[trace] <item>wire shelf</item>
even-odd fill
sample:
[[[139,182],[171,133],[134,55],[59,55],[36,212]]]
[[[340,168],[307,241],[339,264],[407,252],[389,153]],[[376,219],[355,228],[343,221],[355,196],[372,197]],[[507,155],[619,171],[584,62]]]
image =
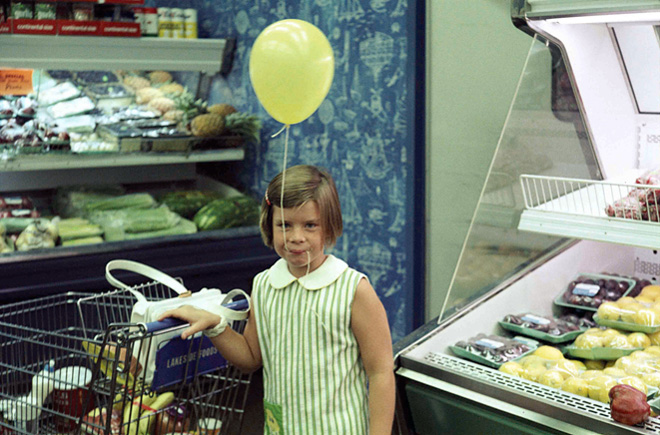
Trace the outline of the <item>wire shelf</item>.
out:
[[[564,237],[579,238],[653,249],[660,249],[660,232],[657,228],[660,224],[660,185],[625,183],[534,175],[521,175],[520,180],[522,190],[524,207],[517,229]]]
[[[628,183],[617,183],[602,181],[530,175],[522,175],[521,179],[525,208],[551,212],[575,215],[652,222],[656,223],[660,222],[660,211],[658,207],[660,196],[660,186],[645,185]]]

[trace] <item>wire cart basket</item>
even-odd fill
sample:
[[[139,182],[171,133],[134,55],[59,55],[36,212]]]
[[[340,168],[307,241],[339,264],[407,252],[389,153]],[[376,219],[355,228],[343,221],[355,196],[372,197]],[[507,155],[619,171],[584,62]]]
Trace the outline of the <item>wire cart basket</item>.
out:
[[[161,435],[172,433],[224,434],[240,432],[251,376],[243,373],[223,359],[207,338],[199,335],[184,341],[179,336],[187,325],[174,319],[146,324],[130,323],[131,310],[137,299],[129,290],[116,290],[99,294],[71,292],[8,305],[0,307],[0,435],[85,433],[102,435]],[[156,282],[133,287],[152,301],[175,297],[171,289]],[[245,321],[234,321],[231,327],[241,332],[245,326]],[[232,309],[247,306],[247,300],[232,302]]]

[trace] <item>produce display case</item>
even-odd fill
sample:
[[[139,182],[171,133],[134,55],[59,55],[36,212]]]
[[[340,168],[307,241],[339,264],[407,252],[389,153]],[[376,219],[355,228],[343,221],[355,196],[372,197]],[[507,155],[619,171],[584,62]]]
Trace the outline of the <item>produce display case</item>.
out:
[[[150,195],[155,199],[149,209],[161,211],[168,193],[179,191],[204,191],[215,199],[246,198],[250,195],[241,191],[237,173],[241,171],[247,142],[258,139],[258,119],[251,114],[233,113],[237,128],[233,132],[226,122],[224,132],[210,131],[207,123],[194,125],[194,116],[207,115],[229,119],[226,105],[216,105],[223,115],[216,115],[207,100],[213,76],[230,71],[235,40],[231,39],[159,40],[155,38],[101,38],[72,36],[0,35],[1,68],[34,68],[32,80],[35,91],[27,97],[0,97],[0,106],[5,110],[0,116],[0,198],[1,218],[19,218],[10,202],[21,202],[27,217],[52,221],[59,218],[60,231],[66,218],[72,224],[90,216],[61,215],[55,200],[75,189],[121,188],[119,196]],[[126,233],[119,238],[96,243],[65,246],[61,231],[52,248],[21,250],[0,254],[0,300],[4,303],[68,291],[107,291],[103,275],[103,267],[110,259],[123,258],[139,261],[185,279],[192,290],[207,286],[250,289],[253,275],[272,264],[276,255],[264,246],[254,219],[249,223],[227,222],[223,229],[213,229],[205,217],[205,232],[192,215],[175,217],[175,228],[184,223],[185,231],[168,233],[171,226],[161,226],[167,232],[149,237]],[[183,108],[198,110],[187,118],[165,119],[166,112]],[[150,105],[146,95],[138,92],[143,87],[153,88],[150,98],[162,97],[166,105]],[[129,125],[134,134],[130,142],[122,142],[117,125]],[[0,239],[9,240],[12,221],[6,221],[0,230]],[[31,122],[47,125],[30,131],[10,131]],[[258,201],[254,200],[250,212],[258,212]],[[244,129],[246,117],[251,124],[247,136]],[[68,105],[62,113],[56,106],[61,103]],[[103,226],[103,239],[109,231]]]
[[[592,1],[517,0],[512,2],[512,22],[531,37],[530,49],[456,267],[439,316],[395,345],[400,422],[412,433],[660,433],[660,420],[653,416],[640,426],[628,426],[612,420],[608,403],[488,367],[455,354],[450,347],[482,334],[510,337],[518,333],[503,329],[499,322],[511,314],[530,313],[548,317],[579,316],[594,323],[593,312],[555,304],[573,279],[580,274],[606,274],[632,278],[636,283],[655,284],[660,273],[660,229],[656,197],[657,182],[651,177],[660,166],[660,3],[656,1]]]

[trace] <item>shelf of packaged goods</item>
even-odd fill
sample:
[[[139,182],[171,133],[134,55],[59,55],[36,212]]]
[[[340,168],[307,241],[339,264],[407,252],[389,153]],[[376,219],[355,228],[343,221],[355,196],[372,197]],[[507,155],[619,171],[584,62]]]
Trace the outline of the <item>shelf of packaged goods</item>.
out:
[[[189,154],[179,153],[106,153],[84,154],[52,154],[30,155],[20,155],[4,160],[0,154],[0,172],[23,171],[34,171],[54,169],[69,169],[132,166],[172,164],[227,161],[239,161],[244,159],[244,148],[230,148],[218,150],[194,152]]]
[[[231,38],[219,39],[188,39],[109,37],[57,36],[23,35],[7,34],[0,36],[0,67],[31,68],[71,70],[112,70],[117,69],[138,70],[197,71],[211,74],[229,71],[235,40]]]
[[[553,177],[522,175],[521,180],[525,205],[517,229],[557,236],[593,240],[645,248],[658,249],[660,245],[660,211],[656,204],[660,203],[660,188],[656,186],[614,182]]]

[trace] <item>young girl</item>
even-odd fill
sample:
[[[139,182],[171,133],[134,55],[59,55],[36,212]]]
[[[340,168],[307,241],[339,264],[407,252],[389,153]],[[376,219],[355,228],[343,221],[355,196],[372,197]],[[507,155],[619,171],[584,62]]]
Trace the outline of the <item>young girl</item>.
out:
[[[182,339],[203,330],[225,358],[243,371],[250,372],[263,366],[264,382],[265,433],[298,434],[391,434],[395,402],[392,345],[385,310],[365,275],[349,267],[344,261],[325,253],[325,248],[333,246],[342,232],[341,210],[335,184],[329,174],[313,166],[302,165],[289,168],[270,182],[261,206],[261,234],[266,245],[274,249],[281,258],[271,268],[255,276],[251,297],[252,310],[243,335],[225,327],[228,323],[215,314],[188,306],[164,313],[162,318],[174,316],[190,323]]]

